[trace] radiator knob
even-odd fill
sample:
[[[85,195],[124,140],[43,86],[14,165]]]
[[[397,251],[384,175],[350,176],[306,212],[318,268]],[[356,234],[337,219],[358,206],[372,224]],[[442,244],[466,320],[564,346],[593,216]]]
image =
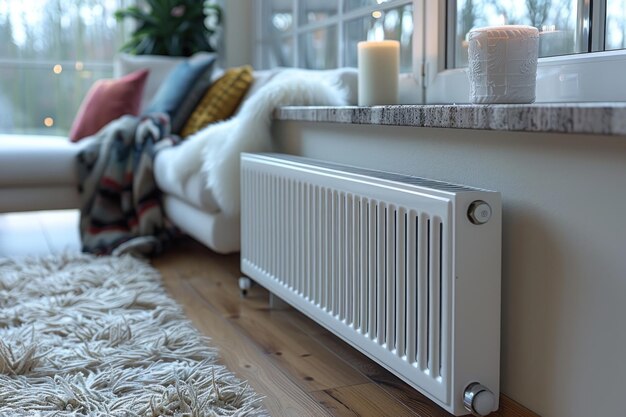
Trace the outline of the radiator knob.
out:
[[[465,389],[464,398],[464,407],[475,416],[486,416],[495,410],[495,396],[491,391],[482,385],[476,382],[471,384]]]
[[[476,200],[470,204],[468,211],[468,217],[472,223],[478,225],[486,223],[490,219],[492,212],[491,208],[487,202],[480,200]]]

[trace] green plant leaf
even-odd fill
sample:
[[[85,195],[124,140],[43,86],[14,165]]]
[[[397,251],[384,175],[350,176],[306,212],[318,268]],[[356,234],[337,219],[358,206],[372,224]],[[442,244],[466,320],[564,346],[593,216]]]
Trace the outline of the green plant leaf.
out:
[[[222,9],[216,4],[206,5],[202,0],[145,0],[146,10],[133,6],[118,10],[114,15],[119,22],[127,17],[136,20],[137,26],[131,35],[131,39],[122,46],[123,51],[139,54],[180,55],[188,56],[200,51],[214,51],[207,38],[215,31],[205,27],[204,22],[208,13],[216,15],[218,24],[222,23]],[[179,10],[180,16],[172,15],[172,9],[180,6],[184,6]]]
[[[165,2],[161,0],[145,0],[148,5],[151,9],[153,14],[156,15],[164,15],[162,14],[168,13],[169,10],[168,5],[166,1]]]
[[[136,49],[138,54],[142,55],[155,54],[159,54],[155,52],[156,44],[153,38],[151,37],[146,37],[148,36],[142,38],[140,42],[137,45]]]
[[[166,44],[168,49],[168,53],[173,56],[179,56],[184,55],[183,50],[183,49],[180,38],[175,35],[167,39]]]
[[[191,23],[188,21],[182,21],[178,26],[175,31],[176,32],[180,34],[181,33],[188,32],[191,28]]]
[[[213,48],[210,44],[207,37],[204,34],[200,33],[195,33],[193,37],[193,41],[192,44],[197,48],[192,54],[196,52],[203,51],[214,52]]]
[[[156,23],[154,17],[135,6],[132,6],[127,8],[116,11],[114,15],[118,21],[122,20],[128,17],[135,19],[139,24],[146,22]]]

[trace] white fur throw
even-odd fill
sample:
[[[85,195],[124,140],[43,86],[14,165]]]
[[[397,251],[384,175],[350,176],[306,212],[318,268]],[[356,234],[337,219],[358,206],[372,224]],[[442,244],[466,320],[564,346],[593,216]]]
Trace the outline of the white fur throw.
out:
[[[237,115],[228,120],[210,125],[185,140],[180,146],[171,150],[167,176],[173,178],[183,184],[195,173],[201,170],[205,176],[207,188],[211,190],[214,198],[223,213],[229,216],[237,216],[240,211],[240,153],[245,152],[264,152],[271,151],[271,143],[270,128],[274,109],[284,106],[340,106],[346,104],[345,91],[331,84],[320,76],[307,74],[300,70],[285,70],[272,79],[243,104]]]

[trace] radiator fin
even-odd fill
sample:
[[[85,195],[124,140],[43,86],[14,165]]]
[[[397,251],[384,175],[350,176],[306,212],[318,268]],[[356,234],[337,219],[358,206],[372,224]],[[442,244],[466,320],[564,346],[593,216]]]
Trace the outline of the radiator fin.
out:
[[[248,216],[243,216],[260,227],[242,227],[253,236],[244,236],[243,242],[262,242],[245,250],[252,262],[291,290],[352,328],[435,378],[440,376],[445,360],[442,354],[442,284],[443,242],[446,238],[443,220],[401,205],[372,199],[368,197],[268,174],[256,175],[252,172],[246,172],[248,199],[259,202],[258,207],[252,207]]]

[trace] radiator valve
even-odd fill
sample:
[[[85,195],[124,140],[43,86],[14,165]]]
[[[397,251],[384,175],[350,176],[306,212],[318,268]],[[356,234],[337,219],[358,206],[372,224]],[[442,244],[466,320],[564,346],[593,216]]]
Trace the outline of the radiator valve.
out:
[[[468,209],[468,218],[473,224],[480,225],[488,222],[491,216],[492,212],[490,205],[484,201],[480,200],[476,200],[471,203]]]
[[[489,389],[479,383],[475,382],[467,386],[464,393],[464,407],[475,416],[486,416],[495,410],[495,396]]]

